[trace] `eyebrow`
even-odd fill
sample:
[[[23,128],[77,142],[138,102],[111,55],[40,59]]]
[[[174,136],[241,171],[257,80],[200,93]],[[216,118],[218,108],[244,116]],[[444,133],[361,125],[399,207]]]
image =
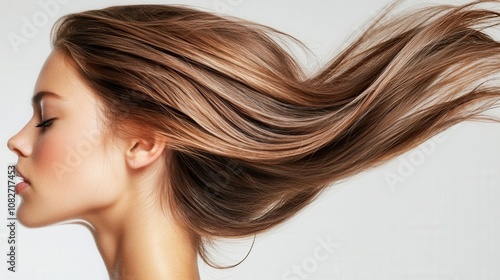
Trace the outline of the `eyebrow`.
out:
[[[42,99],[46,97],[50,97],[58,99],[61,99],[61,96],[53,92],[47,91],[39,91],[41,92],[37,92],[32,98],[32,105],[36,105],[40,103]]]

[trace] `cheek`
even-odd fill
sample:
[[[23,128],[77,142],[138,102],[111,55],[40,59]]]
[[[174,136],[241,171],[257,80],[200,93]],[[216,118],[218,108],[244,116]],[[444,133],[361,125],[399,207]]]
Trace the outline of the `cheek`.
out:
[[[34,149],[35,153],[32,156],[34,162],[42,173],[52,176],[55,179],[60,180],[68,174],[73,173],[82,167],[91,158],[95,158],[101,148],[100,139],[100,134],[98,129],[93,127],[77,129],[70,127],[64,127],[62,126],[47,132],[45,135],[42,135]]]
[[[88,202],[104,203],[112,198],[115,194],[116,184],[123,168],[120,159],[120,152],[114,147],[104,147],[102,141],[102,135],[101,131],[94,127],[89,127],[71,131],[69,127],[62,133],[47,138],[42,142],[38,160],[39,164],[43,166],[44,174],[50,174],[50,179],[53,184],[53,187],[67,194],[69,198],[77,197],[81,200],[88,200]]]
[[[65,173],[72,173],[81,163],[81,158],[76,152],[75,141],[75,137],[68,133],[48,133],[42,136],[35,147],[34,151],[36,151],[32,156],[33,163],[35,164],[37,170],[36,175],[39,176],[48,177],[52,178],[52,183],[58,184],[63,178]],[[39,179],[43,180],[43,178],[32,178],[35,180]]]

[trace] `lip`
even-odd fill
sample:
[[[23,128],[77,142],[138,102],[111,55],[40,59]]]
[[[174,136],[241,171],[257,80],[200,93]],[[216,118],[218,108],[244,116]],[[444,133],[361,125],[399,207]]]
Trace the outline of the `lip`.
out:
[[[19,194],[29,187],[30,187],[30,184],[24,181],[23,181],[19,182],[19,183],[15,185],[15,190],[16,194]]]
[[[19,169],[16,165],[15,168],[15,172],[17,176],[22,178],[24,182],[28,183],[29,185],[29,180],[24,176],[22,172],[21,173]]]
[[[30,182],[29,181],[20,171],[16,165],[15,170],[16,176],[21,178],[22,180],[15,185],[15,190],[16,194],[20,194],[21,193],[30,186]]]

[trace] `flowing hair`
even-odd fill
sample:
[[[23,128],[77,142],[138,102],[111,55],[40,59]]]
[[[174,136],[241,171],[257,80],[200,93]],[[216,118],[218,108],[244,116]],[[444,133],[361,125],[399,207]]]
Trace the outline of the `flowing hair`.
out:
[[[123,134],[136,125],[143,134],[162,134],[168,141],[168,152],[165,156],[164,184],[158,187],[158,199],[195,238],[200,256],[210,264],[203,242],[212,238],[252,236],[287,220],[315,199],[326,187],[387,161],[413,148],[440,132],[464,120],[499,121],[484,112],[498,105],[500,89],[493,76],[500,72],[500,43],[487,33],[500,23],[499,1],[478,1],[461,5],[431,5],[405,12],[391,13],[400,2],[396,1],[384,9],[358,37],[317,72],[308,76],[291,54],[282,45],[283,40],[294,39],[274,29],[251,22],[180,6],[156,5],[117,6],[67,15],[60,19],[53,30],[53,47],[65,51],[74,62],[82,78],[104,102],[107,124],[114,133]],[[488,9],[482,4],[493,4]]]

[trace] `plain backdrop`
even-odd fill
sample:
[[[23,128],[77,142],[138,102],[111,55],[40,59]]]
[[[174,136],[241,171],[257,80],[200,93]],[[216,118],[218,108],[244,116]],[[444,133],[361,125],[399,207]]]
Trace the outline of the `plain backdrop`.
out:
[[[500,125],[465,122],[436,136],[417,148],[385,164],[336,185],[298,215],[283,225],[256,237],[254,247],[246,260],[234,269],[217,270],[200,263],[202,279],[272,280],[290,279],[345,280],[367,279],[372,280],[406,279],[411,280],[492,280],[500,279],[500,209],[498,184],[500,177]],[[61,225],[29,230],[17,224],[17,260],[15,273],[7,271],[7,165],[16,163],[17,157],[7,149],[6,141],[25,125],[32,113],[30,99],[39,70],[50,50],[49,35],[52,25],[57,18],[67,13],[121,4],[146,3],[135,0],[112,0],[72,1],[40,0],[28,1],[2,0],[0,8],[1,59],[0,72],[0,233],[0,279],[108,279],[107,273],[90,233],[84,227],[76,225]],[[311,68],[320,65],[336,53],[362,28],[364,22],[390,1],[384,0],[317,1],[294,0],[248,0],[168,1],[148,1],[148,3],[185,4],[220,13],[244,18],[268,25],[290,34],[301,40],[311,49],[315,56],[303,56],[303,62]],[[245,256],[253,240],[243,239],[221,242],[212,250],[220,264],[231,265]],[[423,5],[425,1],[406,1],[406,6]],[[16,35],[23,37],[22,43],[13,43],[10,38]],[[465,1],[446,1],[446,3],[462,3]],[[146,230],[142,238],[149,238]],[[35,28],[26,29],[30,23]]]

